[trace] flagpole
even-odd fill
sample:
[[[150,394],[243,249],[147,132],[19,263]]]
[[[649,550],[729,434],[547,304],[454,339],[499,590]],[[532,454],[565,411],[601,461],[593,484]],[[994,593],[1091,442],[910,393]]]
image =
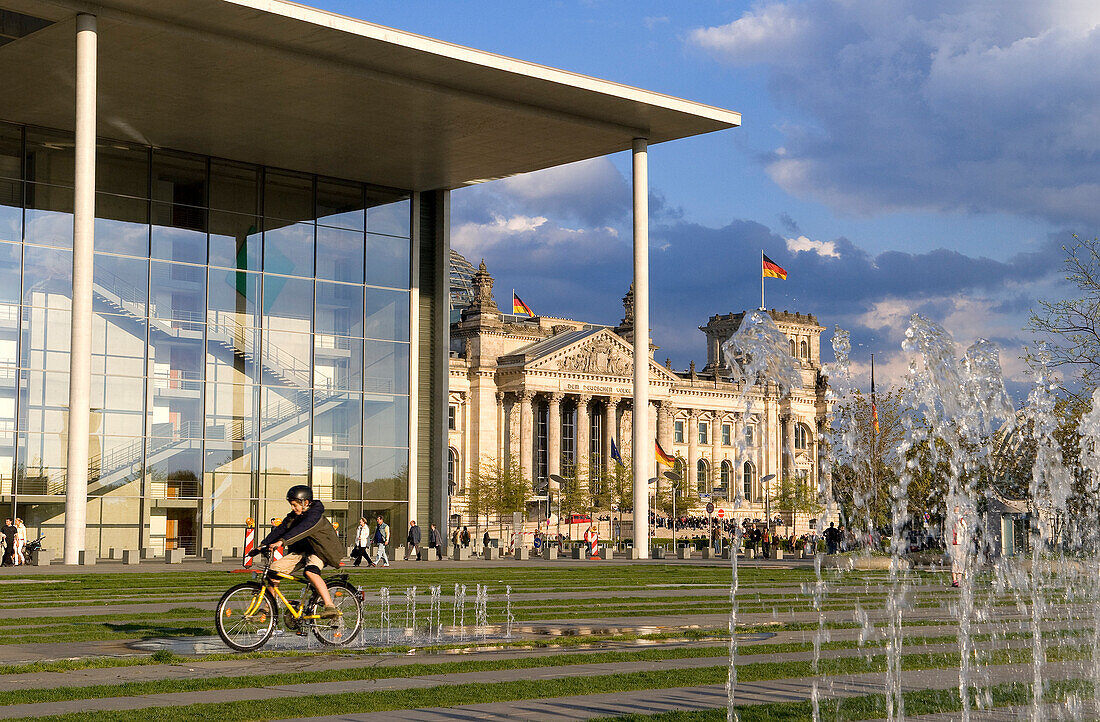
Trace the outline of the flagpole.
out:
[[[870,471],[872,488],[877,507],[878,495],[878,490],[875,478],[875,453],[877,437],[877,431],[874,424],[874,416],[876,407],[875,402],[874,365],[874,354],[871,352],[871,405],[872,411],[871,438]],[[873,526],[873,520],[870,525]]]
[[[766,308],[765,304],[764,289],[764,270],[763,272],[764,254],[761,249],[761,260],[760,264],[761,282],[761,302],[760,309],[762,312]]]

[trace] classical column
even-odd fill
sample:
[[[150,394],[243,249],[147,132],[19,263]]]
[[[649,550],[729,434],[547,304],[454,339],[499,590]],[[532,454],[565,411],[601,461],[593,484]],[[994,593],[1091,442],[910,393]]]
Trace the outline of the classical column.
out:
[[[518,460],[520,451],[519,444],[519,395],[513,392],[507,395],[510,397],[510,404],[507,409],[507,434],[506,459],[505,463],[509,465]]]
[[[533,441],[534,435],[533,422],[532,403],[534,396],[534,392],[524,389],[519,396],[520,411],[519,415],[520,419],[520,465],[523,476],[530,482],[533,477]]]
[[[589,467],[590,419],[588,406],[591,399],[591,395],[579,395],[577,399],[576,432],[576,451],[575,455],[576,463],[576,475],[578,480],[582,480],[578,486],[583,489],[587,487]]]
[[[618,436],[615,423],[617,415],[617,406],[619,402],[618,397],[613,396],[609,397],[604,407],[604,420],[603,425],[604,429],[603,452],[605,463],[605,469],[610,474],[617,462],[611,459],[611,445],[612,439],[617,439],[616,444],[621,446],[622,440]]]
[[[720,483],[721,459],[721,416],[719,410],[713,413],[711,424],[711,440],[712,444],[711,455],[711,471],[708,491],[712,491],[716,483]]]
[[[554,392],[548,395],[548,473],[552,475],[561,475],[561,407],[562,393]]]
[[[649,279],[648,256],[649,248],[647,138],[634,138],[632,145],[633,248],[634,293],[633,386],[633,429],[634,555],[645,560],[649,555],[649,499],[648,480],[655,471],[655,459],[653,453],[646,453],[653,445],[653,439],[649,438]]]
[[[686,489],[688,484],[695,485],[695,469],[699,453],[698,444],[698,423],[700,412],[694,409],[689,412],[688,423],[688,457],[686,460],[685,477],[684,482],[687,482],[682,488]]]
[[[496,452],[494,462],[499,462],[504,459],[505,418],[504,405],[504,392],[498,390],[495,395],[496,401],[497,422],[496,427]]]
[[[63,560],[65,564],[78,564],[80,552],[85,549],[89,448],[91,369],[92,299],[95,197],[97,58],[97,28],[95,15],[78,14],[76,18],[76,81],[73,267],[72,288],[69,396],[64,544]]]

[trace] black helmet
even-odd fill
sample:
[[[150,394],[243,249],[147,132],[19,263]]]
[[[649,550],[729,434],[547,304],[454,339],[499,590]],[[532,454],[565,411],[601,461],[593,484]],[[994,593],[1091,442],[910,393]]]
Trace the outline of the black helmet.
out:
[[[288,490],[286,498],[288,502],[294,500],[313,502],[313,493],[310,487],[305,485],[295,485]]]

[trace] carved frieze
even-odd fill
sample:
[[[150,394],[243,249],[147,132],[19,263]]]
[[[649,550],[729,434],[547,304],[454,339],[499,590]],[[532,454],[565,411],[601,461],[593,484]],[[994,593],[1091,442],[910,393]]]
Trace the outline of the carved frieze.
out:
[[[631,376],[633,372],[632,355],[606,337],[596,337],[574,349],[572,353],[560,359],[558,363],[559,370],[574,372],[627,377]]]

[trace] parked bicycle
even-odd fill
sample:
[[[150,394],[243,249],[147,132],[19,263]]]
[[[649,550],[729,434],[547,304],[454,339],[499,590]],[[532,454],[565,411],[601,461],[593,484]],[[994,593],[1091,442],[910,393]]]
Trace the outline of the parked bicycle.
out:
[[[264,550],[262,568],[253,571],[254,579],[231,587],[221,598],[216,609],[216,628],[221,639],[230,647],[239,651],[254,651],[263,646],[272,636],[281,616],[285,628],[302,636],[312,633],[322,643],[336,646],[349,644],[359,632],[362,622],[362,602],[360,594],[348,581],[348,574],[335,574],[325,579],[334,605],[340,614],[333,619],[321,619],[320,613],[324,606],[320,596],[303,576],[267,572],[271,559],[269,552]],[[294,582],[304,586],[298,603],[291,602],[283,593],[279,585],[273,583],[272,576],[283,582]]]

